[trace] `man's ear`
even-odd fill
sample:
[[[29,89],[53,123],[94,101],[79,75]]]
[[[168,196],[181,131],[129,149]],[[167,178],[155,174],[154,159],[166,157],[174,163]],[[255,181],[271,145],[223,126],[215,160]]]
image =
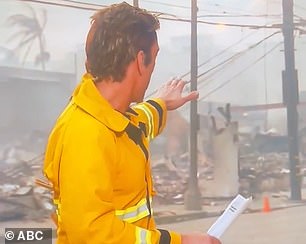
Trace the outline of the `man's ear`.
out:
[[[144,71],[145,67],[145,54],[142,50],[138,52],[137,55],[136,60],[137,58],[137,65],[139,74],[142,75]]]

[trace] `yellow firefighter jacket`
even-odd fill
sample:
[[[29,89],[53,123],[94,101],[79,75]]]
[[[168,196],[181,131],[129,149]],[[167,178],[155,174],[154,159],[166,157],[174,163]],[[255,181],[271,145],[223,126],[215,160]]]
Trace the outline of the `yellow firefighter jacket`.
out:
[[[118,244],[181,243],[181,236],[176,233],[157,229],[152,214],[151,198],[154,194],[151,176],[148,147],[148,141],[160,133],[166,123],[166,110],[164,102],[159,99],[153,99],[133,106],[124,114],[117,112],[100,94],[94,84],[92,78],[89,74],[85,74],[80,84],[75,90],[70,102],[58,119],[50,135],[46,151],[44,166],[44,174],[53,185],[54,195],[54,200],[57,206],[58,220],[58,244]]]

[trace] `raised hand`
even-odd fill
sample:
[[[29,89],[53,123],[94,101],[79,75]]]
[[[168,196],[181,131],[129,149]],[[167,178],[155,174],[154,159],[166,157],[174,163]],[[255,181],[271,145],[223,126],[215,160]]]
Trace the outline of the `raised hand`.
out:
[[[173,79],[168,82],[159,88],[157,92],[157,97],[160,98],[165,101],[168,110],[173,110],[178,108],[185,104],[185,103],[190,101],[195,100],[198,98],[199,94],[197,91],[193,91],[184,96],[182,94],[184,88],[187,83],[187,82],[182,80],[182,79],[177,78],[179,79]]]

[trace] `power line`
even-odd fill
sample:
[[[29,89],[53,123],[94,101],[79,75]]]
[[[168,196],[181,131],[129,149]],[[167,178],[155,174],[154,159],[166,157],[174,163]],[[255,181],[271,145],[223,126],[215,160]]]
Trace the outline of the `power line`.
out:
[[[202,67],[203,66],[224,53],[238,44],[242,42],[242,40],[246,39],[252,35],[256,33],[255,32],[251,32],[250,34],[243,38],[231,45],[221,51],[212,57],[208,59],[199,65],[198,64],[198,68]],[[183,79],[185,77],[190,74],[190,71],[187,72],[179,76],[179,78]],[[146,98],[150,97],[156,93],[157,91],[157,89],[154,90],[146,96]],[[188,84],[191,81],[187,81]]]
[[[221,7],[229,8],[235,11],[241,11],[241,12],[245,11],[245,10],[237,8],[233,8],[233,6],[227,6],[223,4],[215,3],[211,3],[206,0],[203,0],[203,3],[202,1],[198,1],[198,5],[205,4],[205,6],[209,5],[213,7],[223,8]]]
[[[246,36],[240,39],[236,42],[222,50],[218,53],[212,57],[211,57],[199,65],[198,68],[202,67],[203,66],[211,61],[216,58],[223,54],[227,51],[239,44],[244,40],[255,34],[257,32],[252,32],[250,33]],[[186,74],[185,72],[184,74],[179,77],[182,78],[183,78],[191,73],[190,72],[189,70]]]
[[[242,52],[236,53],[232,56],[224,61],[216,65],[204,73],[207,74],[212,71],[214,70],[215,71],[204,78],[198,81],[199,85],[204,84],[201,86],[199,86],[199,89],[203,88],[203,87],[208,85],[210,82],[203,83],[218,73],[218,72],[223,71],[226,66],[232,63],[239,58],[245,53],[250,50],[247,49]]]
[[[236,60],[241,57],[242,57],[243,54],[241,53],[239,53],[225,64],[222,66],[217,67],[215,71],[212,73],[208,75],[203,79],[199,81],[199,90],[203,89],[203,87],[207,86],[207,85],[212,83],[215,80],[209,80],[213,77],[223,71],[224,71],[225,67],[231,64]]]
[[[92,4],[75,1],[67,0],[62,0],[59,2],[52,2],[44,0],[15,0],[18,1],[34,3],[51,5],[61,7],[66,7],[79,9],[84,10],[88,10],[95,11],[99,9],[100,8],[107,7],[107,5]]]
[[[98,8],[108,7],[108,5],[92,4],[84,3],[76,1],[66,0],[62,0],[59,2],[51,2],[47,0],[18,0],[16,1],[30,2],[35,3],[46,4],[56,6],[75,8],[79,9],[88,10],[92,10],[94,11],[100,9]],[[220,25],[232,27],[246,28],[257,29],[265,28],[270,29],[281,28],[281,24],[265,25],[240,24],[228,23],[213,22],[207,21],[199,20],[196,22],[200,24],[215,25]],[[186,19],[178,17],[175,15],[168,13],[152,11],[149,11],[153,14],[157,15],[159,19],[173,21],[190,23],[191,21],[190,19]],[[168,17],[163,17],[165,16],[170,16]]]
[[[199,75],[198,74],[198,79],[199,78],[205,75],[215,69],[225,64],[228,64],[229,61],[232,62],[234,58],[235,59],[239,57],[243,54],[258,46],[265,41],[270,38],[279,33],[281,33],[281,31],[277,31],[267,36],[256,43],[250,46],[246,49],[235,54],[231,57],[223,61],[215,66],[204,72]],[[206,79],[199,81],[199,84],[203,83]],[[225,66],[221,67],[224,68],[224,67]]]
[[[263,55],[257,59],[248,66],[238,73],[228,80],[224,82],[214,89],[209,92],[204,96],[199,99],[199,101],[203,100],[209,96],[222,88],[226,85],[228,84],[247,70],[252,67],[257,63],[264,58],[273,51],[279,46],[284,43],[282,42],[280,42]]]
[[[144,2],[148,2],[149,3],[161,5],[166,6],[178,8],[189,9],[192,7],[179,5],[166,3],[155,1],[145,0],[141,0]]]
[[[299,16],[301,15],[294,14],[294,17],[300,20],[304,20],[304,17]]]
[[[196,22],[200,24],[215,25],[219,26],[221,25],[231,27],[247,28],[256,29],[264,29],[262,28],[271,29],[277,29],[282,27],[282,24],[264,25],[245,24],[226,23],[222,22],[213,22],[207,21],[199,20]],[[159,17],[160,19],[167,20],[182,22],[190,23],[191,22],[189,19],[179,18],[173,18],[163,17]]]
[[[281,14],[270,15],[264,14],[259,15],[245,14],[229,14],[225,11],[223,11],[223,14],[214,14],[202,15],[198,15],[198,18],[205,17],[281,17]],[[175,4],[171,4],[157,1],[146,0],[142,0],[142,2],[145,2],[155,4],[172,7],[185,9],[189,9],[192,7],[188,6],[184,6]],[[204,10],[198,9],[198,11],[202,11]],[[219,3],[218,6],[220,6]],[[207,11],[210,12],[212,11]]]
[[[72,0],[65,0],[63,1],[72,3],[81,4],[87,4],[99,7],[103,6],[101,7],[107,7],[107,5],[104,5],[92,3],[86,3],[78,1]]]
[[[232,18],[241,17],[246,18],[244,17],[265,18],[280,18],[281,16],[281,14],[270,15],[266,14],[260,14],[256,15],[248,14],[230,14],[224,13],[226,14],[212,14],[202,15],[198,15],[199,18],[205,18],[203,17],[213,18],[217,17],[226,18]]]
[[[235,54],[229,58],[225,60],[206,71],[197,76],[197,78],[198,78],[218,68],[219,68],[216,72],[198,82],[200,84],[202,83],[213,75],[220,70],[224,68],[225,67],[221,65],[226,65],[232,62],[237,58],[244,54],[246,52],[254,48],[259,45],[264,41],[281,32],[277,31],[266,37],[262,39],[258,42],[250,46],[246,49]],[[213,59],[219,56],[225,52],[226,51],[240,43],[242,40],[247,38],[254,34],[256,32],[252,32],[247,36],[246,37],[241,39],[235,43],[228,47],[199,65],[198,67],[202,67],[204,65],[208,63]],[[157,89],[156,89],[150,93],[146,96],[146,99],[151,96],[157,92]],[[186,73],[178,77],[183,78],[186,76],[190,73],[190,71]],[[191,81],[187,81],[188,84]]]

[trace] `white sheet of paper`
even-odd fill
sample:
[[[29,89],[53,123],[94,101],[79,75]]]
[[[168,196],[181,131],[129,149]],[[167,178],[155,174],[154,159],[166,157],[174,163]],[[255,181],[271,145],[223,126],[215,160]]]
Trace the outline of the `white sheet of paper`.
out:
[[[226,230],[241,213],[245,210],[252,200],[252,198],[246,198],[239,194],[238,194],[230,203],[222,214],[215,222],[210,228],[207,233],[208,234],[215,237],[219,239]]]

